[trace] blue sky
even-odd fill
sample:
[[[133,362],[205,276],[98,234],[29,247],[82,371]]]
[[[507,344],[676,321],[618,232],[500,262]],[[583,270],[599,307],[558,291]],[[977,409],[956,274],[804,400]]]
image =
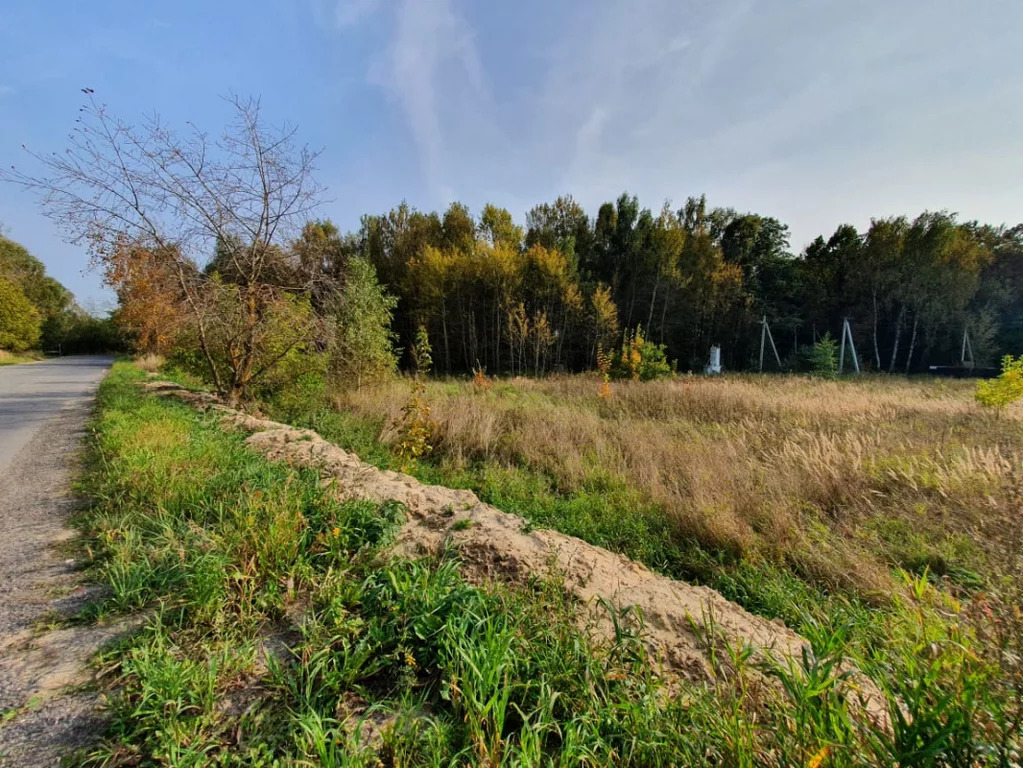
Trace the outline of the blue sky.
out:
[[[259,95],[270,119],[298,124],[301,139],[324,150],[318,166],[330,198],[322,213],[353,229],[362,213],[385,211],[403,199],[422,209],[442,208],[456,198],[478,211],[487,201],[508,207],[519,219],[531,205],[569,192],[590,210],[627,189],[652,208],[705,191],[711,203],[777,216],[791,226],[795,250],[844,221],[865,227],[871,217],[943,208],[994,223],[1023,221],[1023,3],[1018,0],[742,0],[476,0],[180,0],[170,3],[5,0],[0,9],[0,163],[32,169],[20,146],[46,151],[63,148],[85,88],[125,118],[153,114],[217,131],[228,118],[224,94]],[[9,236],[25,244],[88,306],[110,301],[82,250],[65,244],[24,191],[0,185],[0,220]]]

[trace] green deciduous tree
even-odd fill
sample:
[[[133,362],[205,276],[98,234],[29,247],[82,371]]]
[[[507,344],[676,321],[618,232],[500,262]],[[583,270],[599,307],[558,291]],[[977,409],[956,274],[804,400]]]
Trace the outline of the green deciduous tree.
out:
[[[0,279],[0,349],[18,352],[31,348],[37,344],[40,336],[41,321],[40,314],[18,286],[5,279]]]
[[[378,281],[373,266],[364,257],[358,256],[348,261],[343,287],[333,300],[329,346],[331,375],[341,384],[358,387],[379,381],[394,373],[397,362],[393,347],[394,338],[391,330],[392,316],[397,301],[384,292]]]
[[[5,279],[16,285],[38,312],[41,324],[40,343],[47,348],[55,348],[64,341],[63,335],[68,326],[74,321],[75,315],[72,294],[59,282],[46,274],[44,265],[21,245],[0,235],[0,278]]]
[[[59,314],[70,306],[72,299],[71,293],[59,282],[45,274],[45,266],[21,245],[4,237],[0,237],[0,276],[19,286],[26,297],[36,308],[44,320]]]
[[[527,232],[525,238],[526,248],[538,244],[550,249],[558,249],[563,253],[574,271],[579,268],[580,263],[589,264],[589,258],[593,245],[593,234],[588,217],[582,207],[569,196],[560,196],[552,204],[545,203],[535,206],[526,215]]]
[[[484,207],[480,216],[479,227],[480,236],[491,245],[495,247],[501,246],[515,250],[521,247],[523,235],[522,229],[515,224],[511,213],[504,208],[500,208],[488,203]]]

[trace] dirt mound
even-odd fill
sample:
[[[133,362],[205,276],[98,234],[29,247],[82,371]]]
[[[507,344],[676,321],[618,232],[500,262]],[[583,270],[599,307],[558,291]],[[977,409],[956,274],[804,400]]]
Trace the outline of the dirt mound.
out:
[[[207,395],[189,392],[167,382],[152,382],[146,386],[163,395],[171,395],[201,407],[212,407],[233,427],[252,432],[245,443],[267,457],[297,466],[316,467],[343,498],[402,502],[410,515],[398,536],[395,553],[415,557],[439,553],[452,544],[458,551],[465,576],[476,584],[497,581],[521,583],[554,573],[563,578],[566,590],[592,609],[603,599],[620,610],[632,606],[641,610],[644,622],[644,639],[666,672],[693,680],[708,679],[712,672],[708,658],[708,640],[753,646],[758,656],[798,657],[807,641],[780,623],[755,616],[710,589],[667,578],[625,557],[551,530],[531,530],[525,520],[481,502],[472,491],[425,485],[407,474],[376,469],[313,432],[254,417],[215,403]],[[857,686],[868,710],[883,718],[880,694],[862,677]],[[598,629],[610,634],[614,628],[605,611],[596,611]]]

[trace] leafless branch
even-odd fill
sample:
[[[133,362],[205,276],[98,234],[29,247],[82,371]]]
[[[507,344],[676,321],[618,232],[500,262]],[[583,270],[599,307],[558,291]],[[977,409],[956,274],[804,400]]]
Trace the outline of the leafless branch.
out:
[[[208,342],[213,331],[229,345],[230,388],[247,387],[253,375],[262,374],[268,366],[255,364],[261,342],[260,327],[266,303],[279,299],[280,282],[296,293],[310,288],[299,273],[275,274],[287,245],[322,199],[323,188],[313,179],[318,153],[298,144],[294,127],[270,128],[264,121],[258,99],[228,98],[235,117],[216,141],[193,125],[180,136],[154,115],[135,126],[114,116],[89,93],[63,153],[44,154],[25,149],[42,170],[37,176],[14,167],[0,171],[0,178],[38,194],[45,214],[57,223],[71,242],[87,245],[95,265],[107,264],[127,243],[152,249],[175,262],[167,267],[179,280],[181,293],[199,333],[200,343],[217,388],[228,389]],[[221,291],[227,282],[237,285],[244,317],[240,327],[214,329],[221,322],[211,295]],[[229,279],[214,279],[202,269],[216,252],[221,261],[213,266],[230,274]],[[276,278],[278,285],[266,290]]]

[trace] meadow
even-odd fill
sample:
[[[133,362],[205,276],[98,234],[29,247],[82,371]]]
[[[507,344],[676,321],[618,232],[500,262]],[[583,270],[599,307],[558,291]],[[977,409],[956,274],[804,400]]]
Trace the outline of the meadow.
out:
[[[113,720],[100,745],[78,757],[84,765],[401,765],[1011,765],[1018,761],[1023,684],[1018,549],[1013,547],[1019,504],[1019,414],[987,415],[973,406],[968,382],[882,379],[830,382],[794,377],[687,378],[601,387],[597,377],[426,382],[422,390],[406,381],[340,393],[312,408],[300,398],[265,406],[269,415],[310,426],[378,466],[403,467],[425,480],[472,489],[495,506],[629,555],[666,574],[708,584],[755,613],[782,620],[808,639],[803,656],[764,664],[743,647],[717,648],[712,679],[703,683],[665,679],[646,655],[639,628],[616,618],[613,638],[591,636],[554,578],[523,585],[472,586],[459,575],[457,552],[419,561],[385,555],[405,512],[395,505],[337,501],[316,473],[258,457],[208,414],[140,392],[138,368],[120,363],[102,388],[82,489],[90,501],[80,520],[93,578],[108,585],[108,596],[89,616],[146,610],[147,626],[104,656]],[[842,692],[851,659],[885,696],[887,723],[866,716]],[[427,425],[429,452],[412,459],[403,450],[413,395],[415,421]]]
[[[976,589],[997,573],[1017,543],[1023,424],[1019,411],[988,413],[974,404],[972,382],[926,378],[868,377],[833,382],[803,376],[745,376],[714,378],[687,376],[652,382],[617,382],[604,389],[592,375],[542,379],[430,381],[425,385],[430,452],[415,470],[424,480],[473,489],[493,505],[623,553],[679,578],[705,579],[744,564],[780,569],[815,589],[852,595],[867,602],[881,602],[891,593],[899,570],[928,575],[954,589]],[[401,436],[402,412],[409,398],[407,382],[335,393],[332,406],[309,414],[283,407],[282,414],[384,466],[398,466],[392,449]]]

